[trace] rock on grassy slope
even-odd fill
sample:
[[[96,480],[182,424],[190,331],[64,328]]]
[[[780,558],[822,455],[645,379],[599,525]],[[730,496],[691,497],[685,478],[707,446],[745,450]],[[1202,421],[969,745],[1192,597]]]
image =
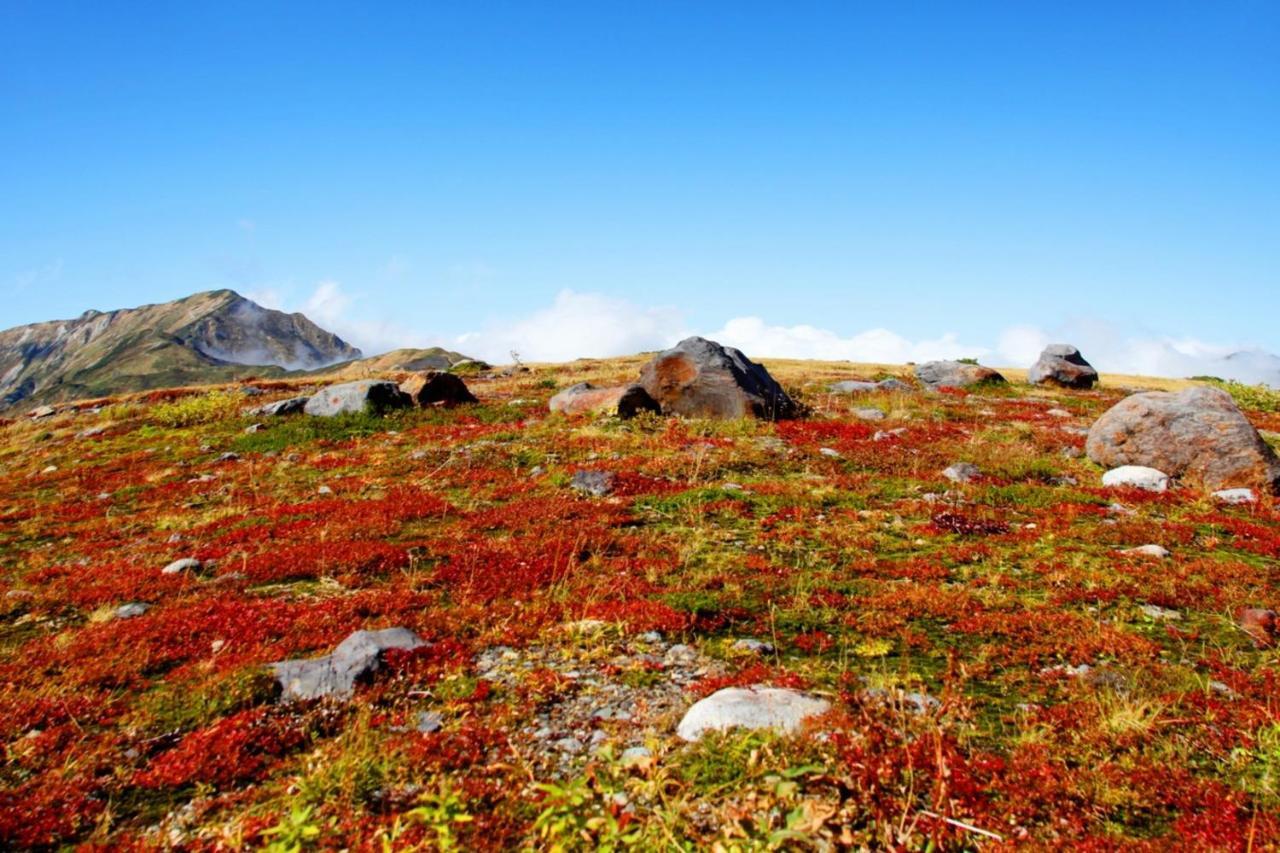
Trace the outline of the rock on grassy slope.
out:
[[[360,351],[300,315],[266,309],[232,291],[219,289],[167,303],[110,311],[87,311],[76,319],[39,323],[0,331],[0,410],[42,402],[109,395],[126,391],[225,381],[241,376],[320,367],[360,357]]]
[[[582,381],[605,387],[634,379],[644,356],[469,377],[478,404],[319,417],[242,415],[243,410],[314,391],[303,379],[259,383],[260,394],[172,392],[0,426],[0,847],[70,846],[211,848],[304,838],[318,849],[408,847],[476,849],[738,847],[964,849],[1003,844],[1041,848],[1270,849],[1280,843],[1280,721],[1277,717],[1280,514],[1273,495],[1234,505],[1175,483],[1163,493],[1107,486],[1083,450],[1088,427],[1123,396],[1104,377],[1100,390],[1072,391],[1015,383],[927,394],[912,386],[833,395],[830,385],[908,371],[769,361],[768,370],[810,415],[782,422],[547,414],[551,396]],[[271,663],[326,660],[353,632],[403,628],[422,641],[385,649],[339,699],[283,701]],[[792,732],[769,716],[760,730],[707,731],[694,743],[677,736],[682,718],[700,699],[761,685],[811,697],[823,711]],[[1259,396],[1243,413],[1272,442],[1280,419]],[[609,489],[574,489],[579,472],[608,473]],[[964,462],[982,475],[956,483],[942,472]],[[199,570],[163,573],[178,558],[198,560]],[[853,411],[875,408],[884,417],[869,423]]]

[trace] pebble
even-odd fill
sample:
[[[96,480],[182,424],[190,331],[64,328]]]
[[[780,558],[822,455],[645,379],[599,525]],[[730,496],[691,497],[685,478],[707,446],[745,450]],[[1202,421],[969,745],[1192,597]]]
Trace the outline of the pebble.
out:
[[[1137,556],[1144,556],[1162,559],[1167,558],[1171,556],[1171,552],[1158,544],[1148,544],[1122,550],[1120,553],[1124,555]]]
[[[966,462],[960,462],[952,465],[945,469],[941,474],[947,479],[957,483],[967,483],[981,476],[982,472],[976,465]]]
[[[202,564],[200,560],[188,557],[179,559],[172,562],[166,566],[161,570],[161,574],[170,575],[177,574],[186,571],[198,571],[202,568]]]

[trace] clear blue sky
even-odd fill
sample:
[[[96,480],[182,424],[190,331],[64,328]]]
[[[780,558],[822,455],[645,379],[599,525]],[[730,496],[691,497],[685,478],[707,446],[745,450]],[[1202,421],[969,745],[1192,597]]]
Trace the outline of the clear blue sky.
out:
[[[810,323],[845,335],[879,325],[915,338],[953,332],[981,341],[1018,322],[1048,327],[1085,314],[1170,335],[1280,347],[1280,2],[1181,3],[688,3],[75,3],[2,1],[0,5],[0,326],[168,299],[214,287],[283,293],[295,305],[325,279],[360,297],[353,311],[449,335],[548,306],[562,288],[678,308],[692,325],[713,328],[732,316],[757,315],[774,324]]]

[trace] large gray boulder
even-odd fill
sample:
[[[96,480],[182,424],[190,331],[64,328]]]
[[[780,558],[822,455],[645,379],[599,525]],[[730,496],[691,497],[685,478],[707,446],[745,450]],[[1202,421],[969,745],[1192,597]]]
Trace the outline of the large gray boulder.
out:
[[[1213,491],[1236,488],[1252,488],[1274,492],[1280,489],[1280,460],[1224,390],[1202,386],[1178,392],[1143,392],[1123,399],[1100,417],[1090,430],[1085,445],[1090,460],[1109,468],[1133,465],[1154,468],[1185,483]]]
[[[806,719],[825,713],[831,707],[828,702],[790,689],[754,686],[746,688],[724,688],[694,704],[686,713],[677,728],[678,736],[687,741],[696,741],[709,732],[736,729],[768,729],[784,733],[794,733]]]
[[[394,409],[411,407],[412,399],[397,387],[396,383],[388,381],[361,380],[330,386],[319,391],[308,400],[304,408],[306,414],[316,416],[333,416],[345,413],[359,413],[367,411],[377,414]]]
[[[1066,344],[1052,344],[1045,348],[1037,361],[1028,371],[1028,381],[1032,384],[1051,384],[1066,388],[1079,389],[1090,389],[1098,380],[1098,373],[1083,357],[1076,347]]]
[[[331,654],[316,658],[282,661],[269,664],[282,689],[282,700],[305,700],[329,697],[344,699],[350,697],[358,680],[377,671],[381,664],[383,652],[389,649],[411,650],[426,645],[418,635],[402,626],[380,630],[354,632],[341,642]]]
[[[555,394],[548,403],[550,411],[568,415],[579,414],[609,414],[624,419],[632,418],[644,411],[657,413],[661,411],[660,407],[641,385],[635,384],[622,386],[598,387],[583,381]]]
[[[1005,377],[992,368],[958,361],[932,361],[917,366],[914,371],[917,378],[931,390],[936,390],[941,387],[964,388],[987,383],[1005,383]]]
[[[783,419],[798,416],[799,408],[763,366],[749,360],[741,351],[698,337],[691,337],[656,356],[642,368],[640,385],[661,407],[663,413],[706,418],[729,419],[751,416],[767,419]]]

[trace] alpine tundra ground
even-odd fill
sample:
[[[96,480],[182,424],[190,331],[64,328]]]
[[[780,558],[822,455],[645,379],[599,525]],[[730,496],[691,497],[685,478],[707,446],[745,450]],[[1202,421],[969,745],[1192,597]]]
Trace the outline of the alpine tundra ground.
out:
[[[1267,849],[1280,844],[1280,654],[1238,626],[1241,608],[1280,608],[1280,515],[1272,498],[1226,507],[1188,489],[1159,494],[1101,488],[1101,470],[1080,455],[1085,429],[1135,381],[1105,377],[1101,391],[1065,392],[1012,385],[973,392],[828,395],[827,382],[907,369],[775,361],[768,368],[813,414],[792,422],[570,419],[546,413],[547,398],[570,383],[632,381],[639,358],[543,367],[508,376],[466,378],[481,405],[329,419],[244,417],[242,408],[289,394],[296,385],[264,382],[253,398],[237,388],[164,392],[0,427],[0,846],[425,849],[769,849],[892,848]],[[833,710],[795,737],[735,732],[685,744],[673,730],[690,703],[727,685],[796,687],[829,699]],[[414,630],[428,645],[385,655],[385,665],[347,701],[280,702],[266,663],[325,654],[353,631],[399,626]],[[1251,421],[1273,439],[1280,426],[1273,395],[1236,389]],[[582,469],[615,474],[611,494],[587,495],[569,484]],[[959,485],[940,473],[955,462],[975,463],[983,476]],[[1118,552],[1150,543],[1169,549],[1166,559]],[[163,575],[165,565],[190,556],[204,568]]]

